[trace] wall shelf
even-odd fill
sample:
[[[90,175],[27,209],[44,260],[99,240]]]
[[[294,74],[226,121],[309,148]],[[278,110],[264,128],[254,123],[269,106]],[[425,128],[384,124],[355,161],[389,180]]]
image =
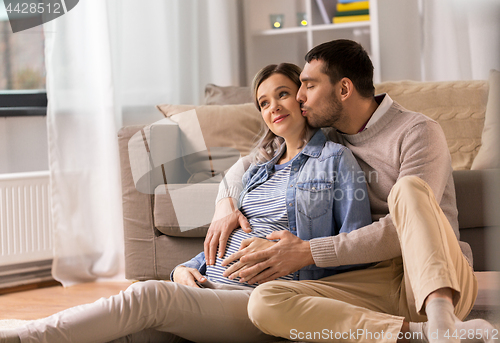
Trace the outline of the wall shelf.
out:
[[[315,0],[244,0],[244,13],[246,44],[247,84],[251,81],[256,72],[266,65],[287,62],[294,63],[302,67],[304,63],[304,56],[312,47],[327,41],[344,38],[357,41],[367,50],[375,67],[374,82],[380,82],[380,66],[377,5],[379,0],[370,0],[370,21],[365,21],[333,24],[324,24],[319,13]],[[271,29],[270,14],[284,14],[283,28]],[[305,13],[308,21],[308,26],[297,26],[297,13]]]
[[[258,31],[254,31],[251,35],[258,36],[263,36],[276,35],[297,33],[304,32],[313,31],[336,30],[341,30],[361,28],[370,28],[370,21],[361,21],[357,22],[334,24],[328,24],[312,25],[308,27],[296,27],[277,29],[271,29]]]
[[[291,28],[273,29],[258,31],[254,31],[253,34],[255,36],[271,36],[287,34],[299,33],[304,32],[304,33],[308,31],[308,27],[294,27],[296,28]]]

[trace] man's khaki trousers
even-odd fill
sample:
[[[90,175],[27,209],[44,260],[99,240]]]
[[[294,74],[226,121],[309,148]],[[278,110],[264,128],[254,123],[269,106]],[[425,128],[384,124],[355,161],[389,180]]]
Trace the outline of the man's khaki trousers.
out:
[[[426,321],[424,302],[429,294],[440,288],[451,288],[454,292],[455,315],[460,319],[464,319],[472,308],[477,294],[477,283],[472,269],[463,255],[450,224],[440,208],[430,187],[417,176],[408,176],[399,180],[392,189],[388,199],[389,209],[400,240],[402,256],[379,263],[367,269],[343,273],[315,281],[299,281],[289,282],[275,281],[266,283],[256,288],[250,297],[248,308],[250,318],[259,329],[266,333],[294,340],[315,342],[326,341],[359,342],[396,342],[404,319],[415,322]]]

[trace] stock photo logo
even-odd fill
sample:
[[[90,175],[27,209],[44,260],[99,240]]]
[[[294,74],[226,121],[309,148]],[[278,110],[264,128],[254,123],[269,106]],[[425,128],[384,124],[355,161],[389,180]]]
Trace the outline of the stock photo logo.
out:
[[[128,151],[131,171],[136,190],[144,194],[152,195],[155,199],[155,212],[163,212],[167,213],[172,210],[175,215],[168,216],[172,222],[159,223],[166,227],[176,226],[182,232],[210,224],[215,210],[215,200],[217,195],[219,183],[225,181],[224,174],[241,156],[241,152],[233,147],[225,146],[211,146],[206,140],[208,128],[206,123],[201,123],[195,109],[176,114],[190,123],[188,132],[184,132],[173,125],[171,119],[163,119],[143,128],[134,134],[128,142]]]
[[[74,8],[78,4],[79,0],[3,0],[5,7],[13,33],[22,31],[44,24],[65,14]]]

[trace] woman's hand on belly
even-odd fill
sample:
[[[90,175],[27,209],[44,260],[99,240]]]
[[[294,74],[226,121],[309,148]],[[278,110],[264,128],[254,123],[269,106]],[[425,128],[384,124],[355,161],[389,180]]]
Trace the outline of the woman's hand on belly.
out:
[[[224,259],[221,265],[226,266],[231,263],[237,261],[228,268],[223,274],[224,277],[228,277],[230,279],[234,279],[240,276],[239,273],[243,270],[252,266],[264,260],[255,260],[250,262],[244,263],[240,261],[241,257],[248,254],[264,250],[272,246],[277,243],[263,238],[251,237],[253,238],[248,238],[242,241],[239,251],[231,255]]]
[[[175,268],[173,276],[174,282],[188,286],[197,288],[201,288],[196,282],[202,283],[208,280],[196,269],[183,266],[179,266]]]
[[[225,256],[224,255],[228,238],[235,228],[241,227],[243,231],[250,233],[252,230],[246,218],[235,206],[232,198],[226,198],[219,201],[216,206],[215,213],[206,235],[204,243],[204,252],[207,265],[215,265],[217,249],[219,251],[219,257]]]

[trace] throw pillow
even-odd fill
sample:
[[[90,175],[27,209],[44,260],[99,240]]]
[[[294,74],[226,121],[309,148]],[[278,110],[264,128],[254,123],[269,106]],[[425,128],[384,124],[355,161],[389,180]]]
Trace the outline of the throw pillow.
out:
[[[474,160],[471,169],[487,169],[500,168],[500,158],[499,154],[500,144],[500,71],[495,70],[491,70],[489,78],[489,90],[488,101],[486,110],[484,128],[482,134],[482,144],[477,155]]]
[[[205,90],[205,105],[218,105],[235,104],[239,104],[252,103],[253,101],[252,93],[250,87],[245,87],[231,86],[223,87],[212,84],[207,84]]]
[[[191,175],[188,183],[197,183],[209,180],[213,182],[220,182],[222,178],[218,173],[225,171],[235,163],[240,156],[248,155],[257,141],[262,128],[265,124],[260,113],[252,103],[237,105],[204,105],[200,106],[186,105],[160,105],[156,107],[166,116],[178,124],[181,134],[181,148],[185,168]]]
[[[387,82],[376,85],[376,93],[388,93],[392,99],[407,109],[422,113],[435,120],[440,124],[446,137],[452,160],[452,166],[454,170],[464,170],[471,169],[472,163],[480,148],[485,115],[488,92],[488,86],[486,81],[459,81],[431,82],[400,81],[396,82]]]

